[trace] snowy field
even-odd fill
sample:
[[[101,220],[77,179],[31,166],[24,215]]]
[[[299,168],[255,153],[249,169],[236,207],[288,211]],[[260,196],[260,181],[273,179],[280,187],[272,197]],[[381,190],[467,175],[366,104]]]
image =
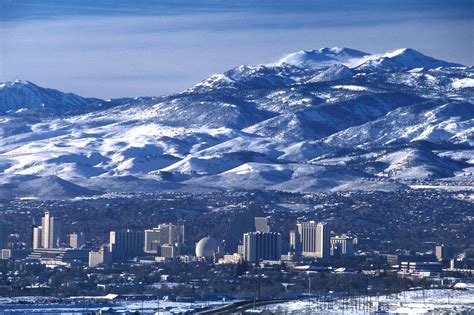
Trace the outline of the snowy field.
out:
[[[159,311],[159,314],[176,314],[190,312],[203,307],[223,304],[223,302],[207,302],[199,301],[192,303],[150,300],[146,301],[101,301],[100,297],[92,297],[70,298],[68,303],[61,302],[57,303],[51,302],[52,298],[42,297],[26,297],[4,298],[0,297],[0,315],[15,314],[15,315],[32,314],[61,314],[65,315],[78,314],[83,314],[89,312],[103,310],[112,309],[116,312],[137,311],[143,314],[154,314]]]
[[[390,314],[474,314],[474,288],[471,287],[467,290],[437,289],[409,291],[386,296],[354,297],[301,300],[259,307],[261,310],[265,309],[280,314],[380,314],[380,312]],[[160,314],[175,314],[195,311],[199,308],[207,306],[219,306],[224,302],[198,302],[190,303],[163,301],[152,300],[144,301],[100,301],[100,298],[91,298],[82,297],[78,299],[72,298],[65,302],[54,303],[49,297],[28,297],[0,298],[0,314],[82,314],[87,312],[103,310],[111,308],[116,312],[137,311],[144,314],[155,314],[158,310]]]
[[[474,314],[474,289],[464,291],[447,289],[442,289],[407,291],[401,293],[386,296],[370,297],[347,298],[330,301],[322,302],[315,299],[311,300],[302,300],[291,302],[276,304],[261,308],[284,314],[370,314],[378,312],[385,312],[391,314],[462,314]]]

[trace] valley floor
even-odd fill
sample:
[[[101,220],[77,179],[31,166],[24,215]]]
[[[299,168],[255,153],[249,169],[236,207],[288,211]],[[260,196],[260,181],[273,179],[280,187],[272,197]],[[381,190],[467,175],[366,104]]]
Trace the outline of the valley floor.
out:
[[[300,314],[304,313],[309,314],[371,314],[377,312],[385,312],[391,314],[437,314],[441,313],[446,314],[471,314],[474,310],[474,288],[463,291],[458,291],[450,289],[417,290],[409,291],[405,291],[397,294],[376,296],[366,297],[368,296],[330,300],[313,299],[309,300],[303,300],[271,305],[263,308],[280,314]]]
[[[276,314],[373,314],[382,312],[390,314],[471,314],[474,310],[474,288],[466,290],[439,289],[404,291],[397,294],[374,296],[349,297],[333,299],[329,295],[315,298],[262,306],[258,310],[266,310]],[[62,302],[48,302],[48,297],[18,297],[14,298],[0,298],[0,314],[82,314],[87,312],[111,309],[117,312],[132,311],[137,311],[144,314],[153,314],[159,310],[161,314],[167,314],[191,311],[209,306],[214,307],[225,304],[222,302],[209,302],[199,301],[191,303],[160,301],[156,300],[138,301],[98,302],[97,297],[88,299],[84,297],[71,297]],[[78,303],[71,303],[74,299]]]

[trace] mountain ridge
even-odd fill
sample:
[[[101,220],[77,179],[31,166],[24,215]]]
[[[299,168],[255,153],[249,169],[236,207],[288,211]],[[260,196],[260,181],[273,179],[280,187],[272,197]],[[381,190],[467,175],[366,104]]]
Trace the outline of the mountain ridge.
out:
[[[10,109],[0,112],[0,189],[11,197],[47,197],[48,190],[38,190],[35,180],[56,187],[50,193],[57,199],[62,194],[67,198],[109,192],[229,189],[265,189],[304,192],[405,189],[414,183],[440,186],[465,187],[474,183],[474,121],[473,88],[469,83],[474,77],[473,68],[432,58],[409,48],[374,55],[347,48],[335,47],[290,54],[273,64],[237,67],[210,77],[183,92],[161,97],[127,98],[107,101],[81,98],[82,102],[60,101],[69,94],[41,87],[41,92],[55,91],[45,97],[51,104],[42,108],[36,99],[26,111],[18,111],[25,106],[14,102]],[[16,189],[23,182],[30,191]]]

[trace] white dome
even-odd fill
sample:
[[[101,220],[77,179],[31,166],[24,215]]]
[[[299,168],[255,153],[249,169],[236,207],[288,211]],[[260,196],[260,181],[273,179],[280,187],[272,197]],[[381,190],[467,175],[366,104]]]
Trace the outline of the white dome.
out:
[[[197,243],[196,248],[196,256],[199,257],[212,257],[215,251],[219,245],[219,242],[214,238],[209,236],[203,238]]]

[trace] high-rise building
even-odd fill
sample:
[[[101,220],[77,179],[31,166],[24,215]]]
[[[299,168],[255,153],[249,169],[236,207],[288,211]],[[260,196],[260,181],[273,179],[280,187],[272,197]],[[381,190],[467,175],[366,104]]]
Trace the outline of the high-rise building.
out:
[[[298,223],[297,226],[300,241],[301,245],[301,252],[303,256],[309,257],[328,258],[330,255],[330,235],[329,226],[325,223],[316,223],[315,221],[306,222]]]
[[[280,260],[281,256],[281,234],[274,232],[251,232],[243,234],[243,253],[244,259],[250,262],[257,262],[263,260]]]
[[[114,259],[119,259],[136,256],[142,255],[144,250],[144,231],[133,231],[128,229],[123,231],[110,231],[110,249],[113,255]]]
[[[353,238],[345,235],[341,235],[341,236],[330,237],[331,248],[331,252],[332,256],[353,256],[354,254],[353,243]]]
[[[249,232],[255,232],[255,217],[261,216],[261,211],[257,208],[250,208],[245,210],[241,210],[233,212],[229,221],[229,224],[225,241],[225,248],[227,252],[236,252],[238,246],[242,241],[242,234]]]
[[[160,246],[160,229],[158,228],[154,228],[152,229],[148,229],[144,231],[144,243],[145,241],[144,251],[147,253],[157,253]]]
[[[145,245],[144,250],[148,253],[157,253],[160,246],[168,244],[175,245],[180,245],[184,244],[185,236],[184,225],[160,224],[159,226],[152,229],[145,230]]]
[[[297,230],[290,230],[290,252],[295,255],[300,255],[301,253],[301,245],[300,236]]]
[[[270,232],[272,231],[273,219],[271,216],[267,216],[263,217],[255,217],[255,231],[258,232]]]
[[[8,244],[8,234],[9,236],[8,229],[8,225],[6,222],[2,221],[0,221],[0,250],[2,249],[6,249]]]
[[[453,248],[444,244],[440,244],[442,245],[437,245],[435,248],[435,254],[437,259],[440,260],[450,259],[453,258]]]
[[[75,232],[69,235],[69,243],[70,247],[75,248],[80,248],[85,242],[85,237],[83,233],[76,234]]]
[[[51,216],[47,211],[42,219],[42,233],[43,231],[42,240],[43,248],[59,248],[59,244],[61,235],[61,222],[55,218]]]
[[[42,226],[37,226],[33,228],[33,235],[32,248],[34,249],[43,248],[43,233]]]

